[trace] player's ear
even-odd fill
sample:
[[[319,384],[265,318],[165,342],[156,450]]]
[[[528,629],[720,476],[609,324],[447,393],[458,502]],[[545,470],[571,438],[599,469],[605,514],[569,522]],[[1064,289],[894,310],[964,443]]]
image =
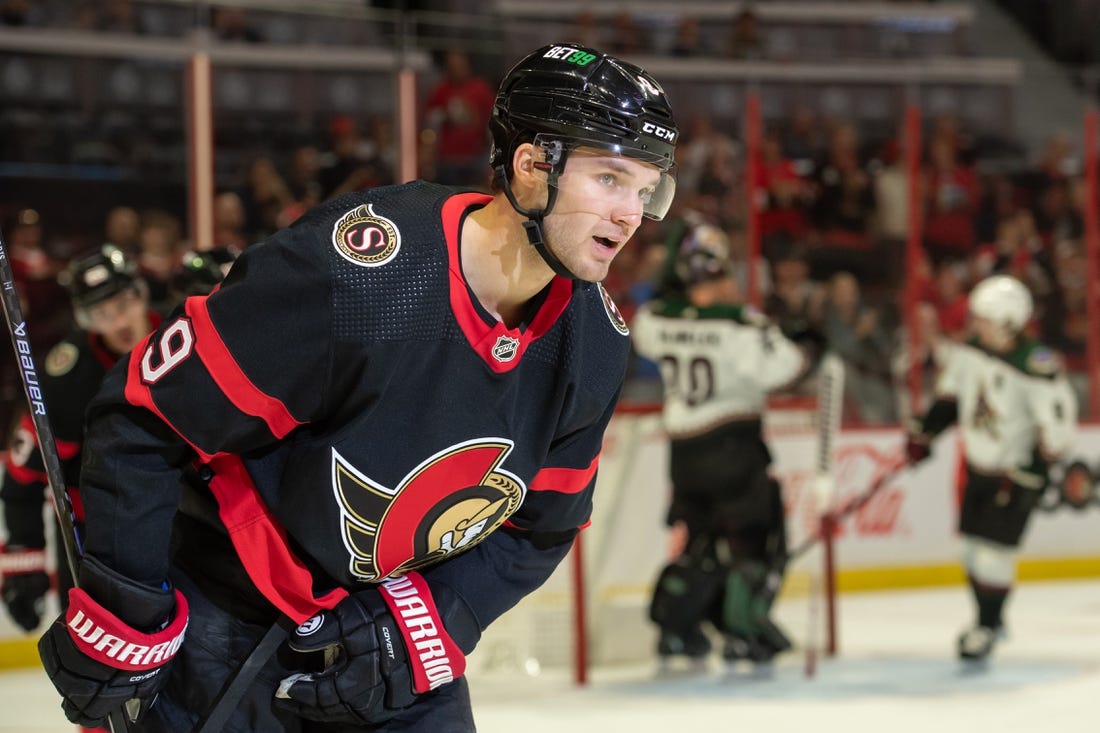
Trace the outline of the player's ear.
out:
[[[530,143],[523,143],[518,146],[512,157],[513,173],[511,184],[513,193],[522,207],[541,209],[546,206],[547,194],[547,177],[545,172],[539,170],[537,165],[542,159],[542,150]]]
[[[513,187],[517,192],[537,189],[539,182],[545,182],[545,175],[535,169],[535,163],[539,150],[531,143],[521,143],[516,149],[513,155]]]

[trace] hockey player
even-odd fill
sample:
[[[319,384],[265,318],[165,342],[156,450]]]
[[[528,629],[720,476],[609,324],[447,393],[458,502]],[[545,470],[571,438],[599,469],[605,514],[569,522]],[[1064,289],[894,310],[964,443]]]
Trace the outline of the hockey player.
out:
[[[1032,297],[1022,282],[1005,275],[994,275],[980,282],[970,294],[969,307],[975,336],[965,343],[951,346],[936,385],[936,400],[910,430],[907,447],[910,464],[928,458],[933,438],[952,424],[958,424],[964,447],[967,474],[959,520],[963,551],[962,559],[976,606],[976,624],[959,636],[957,650],[962,660],[985,660],[1003,631],[1003,610],[1015,579],[1015,557],[1029,519],[1047,483],[1047,464],[1064,456],[1071,447],[1076,426],[1077,402],[1057,357],[1045,346],[1022,333],[1032,314]]]
[[[672,495],[667,524],[687,530],[684,552],[660,572],[649,611],[660,630],[657,652],[664,666],[674,656],[686,656],[699,666],[711,649],[703,624],[710,622],[725,636],[723,656],[730,664],[744,658],[763,666],[791,645],[768,615],[782,579],[786,551],[784,511],[778,482],[769,475],[770,453],[763,439],[761,416],[768,393],[798,380],[810,363],[802,349],[753,308],[737,303],[726,234],[714,226],[703,224],[690,229],[675,255],[674,279],[684,290],[652,302],[638,312],[631,328],[638,353],[659,363],[664,387],[664,421],[671,442],[670,461]]]
[[[235,247],[219,247],[208,250],[185,252],[181,258],[168,282],[168,289],[174,303],[180,304],[188,297],[195,295],[205,295],[222,282],[240,253]]]
[[[90,409],[82,485],[86,517],[85,554],[68,614],[49,627],[38,648],[71,720],[96,721],[136,697],[146,708],[136,731],[180,731],[195,728],[245,663],[260,672],[231,701],[227,731],[474,731],[464,661],[487,626],[550,576],[589,517],[601,441],[623,380],[629,344],[627,326],[598,282],[645,217],[663,218],[675,189],[671,171],[677,129],[661,86],[644,70],[591,49],[562,43],[537,50],[509,70],[496,97],[491,126],[495,193],[460,192],[422,181],[348,194],[326,202],[240,256],[219,290],[193,299],[112,371]],[[276,655],[258,659],[250,653],[280,616],[300,625]],[[181,485],[181,471],[197,464],[205,481]],[[118,644],[96,643],[105,628]]]
[[[150,307],[145,283],[136,275],[136,264],[114,245],[106,244],[94,253],[75,261],[60,278],[69,291],[78,328],[48,352],[39,377],[67,486],[78,524],[84,517],[77,485],[82,453],[84,411],[96,393],[107,370],[161,322],[159,317]],[[3,572],[3,601],[12,619],[28,632],[38,628],[44,609],[45,595],[50,586],[47,570],[43,502],[47,484],[46,470],[37,445],[33,420],[24,413],[11,440],[11,445],[4,457],[5,469],[0,491],[8,537],[0,562]],[[65,609],[73,582],[61,542],[54,542],[59,598]]]
[[[79,328],[51,349],[43,362],[40,379],[66,480],[78,520],[82,519],[81,504],[77,487],[83,439],[83,413],[99,387],[106,370],[161,321],[150,309],[142,281],[136,277],[135,264],[113,245],[104,245],[99,251],[73,263],[63,279],[69,291]],[[38,628],[49,583],[45,553],[46,542],[43,514],[47,478],[30,415],[23,414],[4,459],[5,469],[0,491],[8,537],[0,562],[3,568],[3,602],[14,621],[28,632]],[[61,554],[61,543],[56,543],[59,593],[63,604],[72,585],[66,559]]]

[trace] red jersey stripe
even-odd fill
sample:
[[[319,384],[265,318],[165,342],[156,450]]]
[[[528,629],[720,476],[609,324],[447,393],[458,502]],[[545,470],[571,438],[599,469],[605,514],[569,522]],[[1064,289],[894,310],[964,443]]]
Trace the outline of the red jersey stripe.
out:
[[[209,454],[187,441],[205,463],[216,472],[209,485],[219,505],[219,515],[245,568],[256,587],[274,605],[299,624],[325,608],[332,608],[347,595],[347,591],[338,588],[316,599],[312,594],[312,575],[289,547],[284,531],[262,500],[240,458],[229,454]],[[125,394],[130,403],[150,410],[168,425],[172,426],[153,402],[148,386],[142,382],[140,374],[140,359],[130,358]],[[143,353],[150,336],[134,349],[134,354]]]
[[[133,348],[127,367],[127,377],[124,390],[124,396],[129,404],[144,408],[155,414],[161,421],[171,428],[204,458],[208,458],[209,454],[203,452],[189,440],[180,434],[171,421],[167,419],[154,402],[149,387],[142,381],[139,354],[145,353],[153,334],[149,334]]]
[[[60,439],[55,436],[54,441],[58,456],[62,460],[69,460],[77,456],[81,449],[82,444],[78,441],[71,441]],[[32,418],[28,413],[24,412],[21,417],[19,423],[20,428],[27,431],[36,442],[38,438],[36,429]],[[10,456],[8,462],[11,466]]]
[[[281,438],[302,423],[293,417],[284,403],[260,390],[244,373],[222,340],[211,320],[204,295],[187,299],[185,308],[195,331],[196,350],[212,378],[229,400],[242,412],[264,420],[272,434],[277,438]]]
[[[531,482],[529,488],[533,491],[552,491],[569,494],[576,494],[585,490],[594,478],[599,462],[598,454],[587,467],[582,469],[562,468],[544,468],[538,472]]]
[[[8,475],[15,481],[21,484],[47,483],[47,475],[44,471],[39,471],[13,463],[9,455],[7,458],[5,467]]]
[[[336,588],[319,597],[313,595],[313,579],[311,573],[289,547],[284,530],[264,503],[239,456],[221,454],[209,462],[215,473],[209,485],[219,505],[219,515],[250,578],[263,595],[296,623],[301,624],[324,609],[331,609],[348,595],[348,590]]]

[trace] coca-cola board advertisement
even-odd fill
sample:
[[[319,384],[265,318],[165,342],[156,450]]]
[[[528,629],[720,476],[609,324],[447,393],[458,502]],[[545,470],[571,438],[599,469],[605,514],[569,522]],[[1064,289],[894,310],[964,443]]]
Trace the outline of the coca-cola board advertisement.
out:
[[[836,529],[835,557],[838,571],[881,570],[875,577],[894,587],[905,582],[900,570],[912,571],[926,579],[957,580],[962,576],[924,571],[957,567],[959,561],[958,504],[962,466],[957,432],[949,430],[934,441],[932,457],[915,467],[905,467],[887,476],[903,451],[904,435],[898,427],[875,429],[843,429],[837,437],[833,459],[831,507],[849,506],[879,481],[881,486],[871,499],[841,520]],[[596,587],[629,587],[651,581],[670,553],[670,537],[663,522],[669,495],[667,442],[657,414],[618,414],[612,421],[604,443],[592,522],[585,534],[587,580]],[[821,492],[815,479],[816,434],[811,427],[786,428],[768,435],[776,475],[783,485],[790,547],[797,547],[817,530]],[[1023,562],[1042,560],[1052,567],[1062,561],[1074,561],[1077,568],[1093,566],[1100,575],[1100,505],[1079,511],[1065,507],[1049,512],[1036,512],[1020,547]],[[1081,426],[1072,458],[1100,465],[1100,426]],[[871,588],[878,581],[865,579],[861,586]]]

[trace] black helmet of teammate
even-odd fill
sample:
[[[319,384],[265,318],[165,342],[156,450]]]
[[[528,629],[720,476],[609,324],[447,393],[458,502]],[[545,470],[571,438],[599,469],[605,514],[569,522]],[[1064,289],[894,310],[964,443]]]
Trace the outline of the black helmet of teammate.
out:
[[[545,245],[541,223],[554,206],[559,176],[563,171],[569,152],[576,147],[589,147],[653,164],[662,173],[660,181],[644,203],[644,216],[662,220],[671,204],[675,189],[673,170],[675,145],[679,135],[666,95],[655,79],[641,68],[591,48],[573,44],[555,44],[542,47],[523,58],[507,73],[497,93],[490,125],[493,145],[490,160],[496,182],[504,191],[514,209],[529,220],[524,224],[529,239],[549,266],[562,277],[575,277]],[[518,146],[531,142],[543,151],[542,169],[547,174],[548,196],[545,208],[527,209],[519,204],[511,188],[512,170],[511,161]]]
[[[675,145],[679,135],[666,94],[653,77],[637,66],[587,47],[569,44],[555,44],[538,49],[517,63],[507,74],[499,88],[490,122],[493,144],[490,165],[495,168],[502,165],[506,168],[517,146],[541,133],[558,136],[564,141],[582,141],[586,144],[650,162],[665,172],[673,166]]]
[[[181,300],[190,296],[207,294],[221,283],[239,254],[236,249],[222,247],[204,251],[190,251],[185,254],[171,280],[174,299]]]
[[[62,273],[60,280],[70,293],[74,307],[79,311],[83,310],[112,297],[128,289],[138,287],[139,280],[136,265],[125,253],[113,244],[108,243],[103,245],[95,252],[72,262],[68,269]]]

